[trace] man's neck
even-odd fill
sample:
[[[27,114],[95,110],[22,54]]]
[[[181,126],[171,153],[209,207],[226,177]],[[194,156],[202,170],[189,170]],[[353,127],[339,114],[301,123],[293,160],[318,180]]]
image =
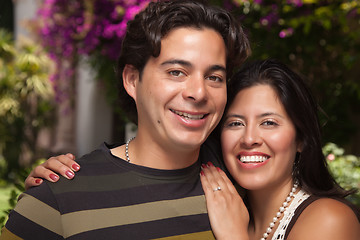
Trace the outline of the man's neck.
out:
[[[178,147],[172,148],[168,146],[164,146],[154,141],[148,141],[139,137],[137,137],[129,143],[128,150],[129,155],[130,163],[151,168],[169,170],[180,169],[188,167],[195,163],[198,159],[200,150],[200,146],[194,149],[186,149]],[[125,151],[125,145],[123,145],[118,147],[111,150],[112,154],[125,160],[126,160]]]

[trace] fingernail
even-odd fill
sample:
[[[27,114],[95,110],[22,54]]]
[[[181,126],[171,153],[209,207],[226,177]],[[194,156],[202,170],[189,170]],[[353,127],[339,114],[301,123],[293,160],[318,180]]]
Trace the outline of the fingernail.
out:
[[[202,168],[206,168],[208,167],[204,164],[202,164],[201,166]]]
[[[72,173],[72,172],[68,170],[68,171],[65,172],[66,176],[71,179],[72,178],[74,177],[74,173]]]
[[[200,175],[203,176],[204,176],[204,172],[202,171],[200,171]]]
[[[207,165],[210,166],[215,166],[211,163],[213,162],[208,162]]]
[[[54,174],[50,174],[49,177],[54,181],[56,181],[60,178],[58,176]]]
[[[42,179],[37,179],[36,178],[35,183],[38,184],[42,183]]]
[[[215,168],[219,171],[217,172],[219,172],[223,171],[218,167]]]
[[[73,170],[78,171],[80,168],[80,166],[76,164],[73,164],[72,167]]]

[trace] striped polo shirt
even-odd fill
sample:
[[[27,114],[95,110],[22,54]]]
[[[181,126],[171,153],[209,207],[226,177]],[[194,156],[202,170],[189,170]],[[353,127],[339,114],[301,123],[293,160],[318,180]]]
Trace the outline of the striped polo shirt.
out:
[[[209,145],[203,144],[199,160],[191,166],[184,169],[174,170],[159,170],[136,165],[127,162],[112,155],[110,149],[117,146],[110,146],[103,144],[100,148],[78,159],[81,169],[72,181],[62,178],[56,183],[45,182],[38,187],[31,188],[20,196],[17,206],[10,214],[0,239],[152,239],[214,239],[208,218],[204,193],[202,189],[199,175],[201,163],[211,161],[217,166],[218,156],[214,148]]]

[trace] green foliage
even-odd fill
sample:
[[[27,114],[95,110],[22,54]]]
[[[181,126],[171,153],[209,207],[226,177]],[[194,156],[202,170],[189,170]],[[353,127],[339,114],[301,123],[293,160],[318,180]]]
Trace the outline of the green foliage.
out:
[[[10,185],[6,185],[6,187],[10,187],[11,189],[10,193],[8,196],[8,202],[9,208],[0,212],[0,230],[4,226],[7,220],[7,217],[10,212],[15,206],[17,202],[17,200],[20,194],[25,191],[25,188],[24,183],[26,178],[34,167],[42,163],[47,159],[40,159],[36,161],[35,162],[35,163],[29,167],[21,169],[22,170],[17,171],[14,177],[13,183]]]
[[[12,36],[4,30],[0,30],[0,136],[0,163],[2,166],[1,176],[8,178],[11,171],[19,169],[19,160],[22,153],[25,149],[27,154],[33,155],[35,151],[37,138],[40,128],[49,125],[52,114],[53,107],[52,102],[53,92],[49,77],[51,62],[43,50],[38,46],[33,43],[25,41],[17,47],[14,46]]]
[[[232,0],[226,5],[239,19],[248,33],[252,44],[253,54],[252,59],[276,58],[289,65],[296,71],[305,76],[326,115],[321,115],[322,122],[326,124],[324,128],[324,142],[335,142],[342,146],[348,144],[352,137],[360,128],[354,119],[360,115],[360,83],[358,79],[360,72],[360,2],[356,0],[341,1],[337,0],[322,1],[314,0]],[[212,1],[222,6],[224,1]]]
[[[240,21],[249,35],[253,51],[252,59],[276,58],[289,65],[296,71],[302,74],[306,77],[320,104],[326,114],[321,115],[322,122],[327,123],[324,129],[324,142],[335,142],[343,146],[349,143],[354,133],[360,129],[354,120],[360,116],[360,84],[358,80],[360,59],[360,2],[356,0],[330,0],[326,1],[312,0],[209,0],[214,4],[229,9]],[[116,103],[118,81],[114,73],[114,61],[120,50],[123,37],[125,32],[122,26],[144,6],[150,0],[128,1],[105,1],[111,5],[99,3],[103,0],[95,1],[71,1],[71,7],[64,1],[44,1],[41,13],[43,30],[39,32],[41,42],[57,58],[58,70],[67,65],[70,69],[67,74],[58,74],[56,78],[65,83],[66,90],[62,89],[61,84],[56,88],[58,92],[69,91],[68,87],[76,79],[72,75],[76,64],[78,55],[86,55],[96,72],[95,78],[99,79],[107,89],[107,96],[116,112],[121,112]],[[105,11],[94,11],[95,2],[98,6],[107,6]],[[64,59],[73,64],[62,64]],[[62,97],[68,97],[74,95],[70,93]],[[117,13],[115,19],[113,19],[113,13]],[[67,21],[74,18],[78,21]],[[123,25],[118,25],[120,20]]]
[[[333,143],[328,143],[323,147],[323,151],[326,157],[328,163],[328,167],[335,179],[343,188],[347,190],[356,189],[360,189],[360,158],[353,155],[344,155],[344,150]],[[352,202],[360,206],[360,192],[358,192],[349,198]]]

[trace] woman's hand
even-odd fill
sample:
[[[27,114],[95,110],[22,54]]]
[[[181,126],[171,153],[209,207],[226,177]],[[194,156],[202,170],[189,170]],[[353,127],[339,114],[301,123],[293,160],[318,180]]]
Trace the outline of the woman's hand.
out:
[[[211,163],[202,166],[202,170],[200,174],[202,186],[205,194],[208,212],[212,229],[217,240],[226,239],[237,239],[241,240],[248,239],[248,235],[249,213],[242,199],[233,185],[224,172],[218,168],[214,167]]]
[[[58,173],[68,179],[72,179],[76,175],[73,173],[77,171],[81,168],[75,161],[75,156],[69,152],[68,154],[49,158],[48,160],[41,164],[35,167],[26,179],[25,182],[25,188],[26,190],[32,187],[40,185],[43,181],[44,178],[49,181],[54,182],[58,181],[59,177],[56,173]]]

